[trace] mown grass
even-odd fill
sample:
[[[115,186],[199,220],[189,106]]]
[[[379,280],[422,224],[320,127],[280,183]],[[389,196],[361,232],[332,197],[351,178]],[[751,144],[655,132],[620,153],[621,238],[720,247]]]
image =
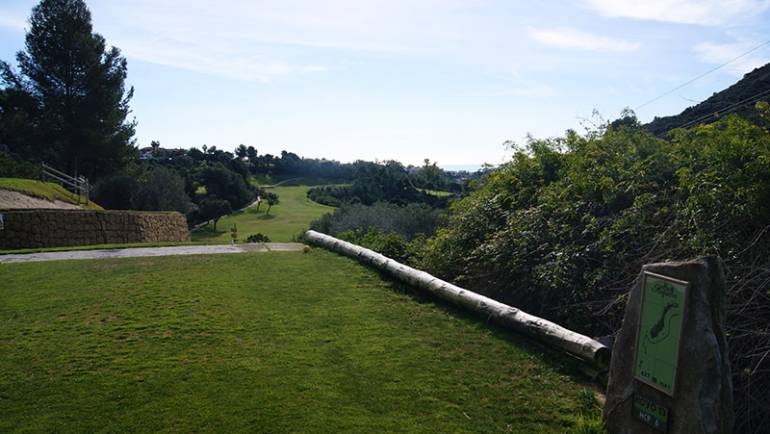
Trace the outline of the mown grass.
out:
[[[51,201],[57,200],[78,205],[78,196],[58,185],[53,183],[45,183],[37,180],[16,178],[0,178],[0,189],[14,191],[38,198],[46,199]],[[89,200],[89,204],[85,208],[100,210],[104,208]]]
[[[281,186],[268,189],[279,195],[280,203],[271,208],[268,215],[267,211],[267,203],[263,202],[258,214],[255,207],[250,209],[221,218],[217,224],[217,231],[213,230],[212,224],[190,234],[194,243],[231,243],[230,228],[235,224],[238,230],[239,241],[243,241],[250,235],[261,233],[267,236],[274,242],[288,242],[293,240],[298,236],[309,226],[310,222],[318,218],[325,213],[332,212],[334,208],[319,204],[307,198],[307,192],[310,186]]]
[[[144,258],[0,265],[0,415],[0,432],[426,432],[590,432],[598,426],[598,408],[591,392],[573,379],[559,362],[516,343],[515,338],[455,309],[415,295],[381,278],[378,274],[347,259],[315,249],[309,253],[276,253]]]

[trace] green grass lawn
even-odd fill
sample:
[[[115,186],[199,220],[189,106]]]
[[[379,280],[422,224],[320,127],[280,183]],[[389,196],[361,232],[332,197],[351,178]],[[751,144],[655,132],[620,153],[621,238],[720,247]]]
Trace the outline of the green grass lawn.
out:
[[[565,362],[517,343],[517,339],[451,307],[416,295],[381,278],[377,273],[340,256],[315,249],[309,253],[275,253],[141,258],[0,265],[0,432],[426,432],[592,432],[600,412],[591,392],[575,380]]]
[[[274,242],[286,242],[291,241],[305,230],[313,220],[328,212],[332,212],[334,208],[319,204],[307,198],[307,192],[310,186],[279,186],[268,190],[277,193],[280,199],[280,204],[273,206],[269,214],[266,213],[267,203],[263,202],[258,214],[254,208],[222,218],[218,222],[216,232],[211,225],[200,230],[192,233],[192,241],[196,243],[231,243],[230,228],[236,223],[240,241],[244,241],[249,235],[261,233],[267,236]]]
[[[16,178],[0,178],[0,189],[14,191],[35,197],[51,200],[57,200],[78,205],[78,196],[65,189],[58,184],[50,183],[45,183],[37,180]],[[86,208],[100,210],[103,208],[94,202],[90,202]]]

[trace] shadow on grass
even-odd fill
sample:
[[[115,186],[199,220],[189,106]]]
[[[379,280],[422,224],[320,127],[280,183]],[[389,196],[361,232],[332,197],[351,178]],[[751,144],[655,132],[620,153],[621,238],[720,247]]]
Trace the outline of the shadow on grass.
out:
[[[201,229],[194,232],[194,237],[199,240],[213,239],[219,237],[227,231],[221,230],[214,230],[214,228],[210,226],[207,226]]]
[[[606,385],[606,371],[601,372],[597,369],[589,366],[581,360],[564,352],[548,347],[531,337],[503,327],[481,315],[450,303],[426,291],[418,289],[397,280],[388,274],[367,266],[370,269],[378,273],[381,278],[389,283],[393,291],[408,296],[416,302],[422,304],[431,304],[442,311],[471,325],[484,326],[491,330],[495,338],[500,339],[525,350],[546,366],[563,375],[567,375],[577,383],[588,388],[603,392]]]
[[[275,215],[267,214],[261,214],[256,217],[259,220],[270,220],[275,218]]]

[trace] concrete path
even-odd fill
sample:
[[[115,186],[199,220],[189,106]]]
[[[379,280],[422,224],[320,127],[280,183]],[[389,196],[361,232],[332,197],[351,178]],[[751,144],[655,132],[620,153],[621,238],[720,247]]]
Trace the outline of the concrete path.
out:
[[[265,252],[276,251],[280,252],[291,251],[302,251],[306,245],[299,243],[248,243],[233,245],[196,245],[140,248],[106,249],[71,251],[66,251],[0,255],[0,263],[38,262],[43,261],[70,260],[117,258],[165,256],[174,255],[195,255],[218,254],[228,254],[250,252]]]

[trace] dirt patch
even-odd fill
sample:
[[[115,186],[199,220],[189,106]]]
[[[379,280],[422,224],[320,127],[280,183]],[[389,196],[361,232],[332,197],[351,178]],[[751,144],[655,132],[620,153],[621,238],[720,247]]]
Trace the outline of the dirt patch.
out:
[[[52,201],[45,199],[28,196],[18,192],[5,190],[0,190],[0,209],[80,209],[80,207],[74,204],[56,200]]]
[[[265,243],[265,245],[269,251],[274,252],[289,252],[304,251],[305,245],[301,243]]]

